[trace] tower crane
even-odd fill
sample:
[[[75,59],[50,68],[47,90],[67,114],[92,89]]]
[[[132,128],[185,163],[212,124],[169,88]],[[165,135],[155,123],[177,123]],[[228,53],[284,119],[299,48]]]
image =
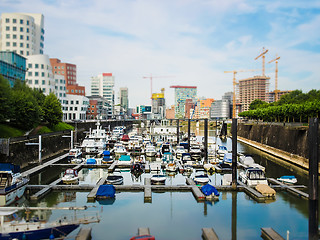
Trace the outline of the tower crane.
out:
[[[278,99],[278,91],[279,93],[278,86],[278,60],[281,58],[276,55],[276,58],[268,62],[269,63],[275,62],[276,66],[275,67],[275,91],[274,89],[275,95],[275,101],[279,100]]]
[[[253,72],[258,70],[234,70],[232,71],[224,71],[224,73],[233,73],[233,111],[232,109],[233,118],[237,117],[236,116],[236,102],[235,104],[236,98],[236,93],[235,91],[237,82],[236,81],[236,74],[239,72]]]
[[[149,75],[151,76],[143,76],[144,79],[149,78],[150,80],[150,88],[151,100],[152,98],[152,92],[153,94],[152,87],[152,79],[155,78],[171,78],[175,76],[152,76],[152,74]]]
[[[254,59],[256,60],[260,57],[262,56],[262,76],[265,76],[265,55],[268,51],[268,49],[266,49],[263,47],[262,53]]]

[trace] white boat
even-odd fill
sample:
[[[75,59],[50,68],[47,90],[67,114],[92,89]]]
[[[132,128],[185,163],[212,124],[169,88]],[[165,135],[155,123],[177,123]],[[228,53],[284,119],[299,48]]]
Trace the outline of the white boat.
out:
[[[148,145],[145,150],[145,153],[147,157],[155,157],[157,153],[156,148],[154,146],[150,145]]]
[[[160,171],[161,169],[161,163],[159,162],[153,162],[149,163],[150,172],[151,171]]]
[[[248,168],[244,171],[240,172],[239,176],[239,180],[243,182],[245,184],[249,186],[255,186],[259,184],[264,184],[268,185],[268,182],[266,177],[264,171],[258,168],[250,168],[252,167]]]
[[[119,158],[120,156],[128,154],[127,153],[127,151],[125,147],[121,144],[115,144],[113,151],[115,155],[115,156]]]
[[[265,167],[260,165],[260,164],[254,162],[253,158],[251,157],[253,156],[247,155],[245,156],[240,156],[239,161],[244,167],[249,168],[247,167],[255,168],[259,168],[263,171],[265,171]]]
[[[154,174],[156,175],[152,175],[151,180],[151,184],[165,184],[166,178],[166,176],[162,174]]]
[[[24,193],[29,180],[28,178],[22,176],[20,172],[20,167],[16,165],[9,163],[0,163],[0,206],[4,206],[8,205],[12,203],[16,200],[21,198],[22,197]]]
[[[279,178],[277,178],[277,180],[285,183],[293,184],[297,183],[297,180],[295,176],[291,176],[291,175],[289,176],[282,176]]]
[[[69,152],[69,153],[67,157],[68,160],[72,160],[73,158],[77,158],[81,157],[82,153],[81,149],[75,148],[74,149],[70,149]]]
[[[217,152],[218,158],[223,159],[225,153],[228,153],[227,147],[225,146],[221,146],[221,144],[218,148]]]
[[[194,179],[193,177],[194,182],[198,185],[203,185],[207,184],[210,180],[208,176],[205,172],[201,171],[197,171],[199,172],[196,172]]]
[[[86,136],[81,145],[82,150],[87,153],[95,153],[99,151],[103,151],[106,147],[106,143],[108,139],[108,136],[105,130],[101,128],[100,122],[96,122],[97,128],[92,130],[92,132],[90,128],[90,131],[88,135]]]
[[[195,159],[201,159],[201,150],[199,145],[191,145],[190,149],[189,153],[190,152],[192,158]]]
[[[62,178],[62,182],[65,184],[78,184],[79,182],[79,178],[77,170],[73,169],[66,169]]]
[[[75,164],[79,164],[83,163],[84,159],[80,157],[76,158],[74,158],[70,160],[70,163]]]
[[[203,165],[205,171],[213,173],[215,170],[214,165],[210,163],[207,163]]]
[[[193,166],[189,164],[187,164],[187,163],[183,165],[184,171],[187,172],[192,172],[193,170]]]
[[[171,162],[167,163],[165,168],[166,170],[167,171],[172,172],[176,172],[178,169],[178,167],[175,162]]]
[[[184,146],[177,146],[175,151],[176,157],[176,158],[180,159],[181,158],[183,153],[187,153],[187,149],[184,148]]]
[[[119,171],[114,171],[114,172],[108,175],[106,179],[106,184],[119,185],[123,184],[123,177]]]
[[[78,216],[70,219],[64,216],[57,220],[52,222],[48,222],[40,221],[37,219],[18,219],[15,209],[23,209],[22,207],[16,207],[12,208],[0,208],[0,239],[6,240],[17,239],[30,239],[34,240],[47,239],[61,239],[67,237],[67,235],[79,227],[80,224],[86,224],[100,221],[99,217],[86,217],[82,218]],[[46,211],[55,209],[68,210],[76,210],[80,207],[62,208],[48,208],[34,207],[24,208],[24,209],[33,210],[46,210]],[[87,209],[84,206],[81,210]]]

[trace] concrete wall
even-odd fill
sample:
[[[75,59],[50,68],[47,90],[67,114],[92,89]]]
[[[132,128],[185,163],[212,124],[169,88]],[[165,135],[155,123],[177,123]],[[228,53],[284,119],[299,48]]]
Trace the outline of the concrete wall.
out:
[[[309,158],[307,137],[308,127],[295,127],[274,125],[264,124],[252,124],[238,123],[238,136],[266,145],[285,151],[289,153],[295,154],[305,158]]]

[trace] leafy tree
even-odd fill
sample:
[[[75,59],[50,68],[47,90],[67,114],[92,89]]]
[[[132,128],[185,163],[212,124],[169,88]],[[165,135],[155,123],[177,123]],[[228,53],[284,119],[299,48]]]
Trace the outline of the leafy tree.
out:
[[[61,109],[61,104],[57,98],[53,93],[49,93],[51,94],[47,95],[44,101],[42,108],[44,116],[43,115],[44,121],[48,122],[50,126],[52,126],[60,122],[63,116],[63,113]]]
[[[268,103],[264,101],[263,101],[260,99],[255,99],[255,100],[251,102],[249,106],[249,110],[254,110],[260,108],[264,108],[268,107]]]
[[[0,76],[0,122],[4,122],[5,120],[10,119],[12,113],[11,102],[11,90],[10,85],[8,80],[6,79],[1,75]]]

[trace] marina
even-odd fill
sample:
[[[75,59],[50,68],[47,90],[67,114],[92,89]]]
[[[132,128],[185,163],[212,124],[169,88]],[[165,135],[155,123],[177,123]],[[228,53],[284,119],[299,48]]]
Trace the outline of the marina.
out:
[[[165,171],[165,162],[160,163],[161,170],[166,178],[166,183],[159,185],[151,185],[151,178],[154,172],[146,171],[136,178],[130,171],[130,165],[125,161],[115,161],[111,164],[88,164],[84,163],[78,164],[68,164],[67,156],[61,155],[65,157],[59,157],[43,164],[42,169],[35,168],[34,173],[30,175],[30,182],[27,188],[27,194],[25,202],[31,205],[45,204],[48,200],[54,198],[57,206],[64,205],[70,206],[82,204],[94,207],[101,210],[101,222],[108,222],[108,228],[113,229],[112,233],[113,239],[124,239],[132,237],[138,227],[146,226],[151,230],[153,235],[160,239],[196,239],[207,234],[212,237],[212,231],[220,239],[228,239],[232,236],[234,229],[230,229],[234,214],[227,215],[222,212],[232,210],[235,200],[237,205],[245,204],[254,209],[259,209],[259,215],[261,209],[260,205],[268,208],[272,206],[276,208],[279,204],[285,208],[287,200],[303,204],[304,199],[308,198],[308,194],[303,191],[307,190],[299,178],[304,178],[297,176],[299,185],[288,185],[276,180],[277,176],[272,174],[266,165],[266,173],[269,186],[276,190],[276,197],[272,198],[265,196],[238,180],[237,192],[233,191],[231,185],[222,185],[222,180],[225,173],[216,171],[208,175],[209,183],[215,187],[220,193],[218,199],[208,201],[198,185],[192,180],[196,175],[197,169],[204,170],[200,163],[195,165],[191,172],[183,172],[183,166],[179,163],[179,171],[173,172]],[[262,219],[255,219],[260,224],[254,224],[250,221],[243,226],[240,220],[248,214],[241,214],[242,209],[237,207],[237,221],[240,227],[235,228],[239,239],[255,239],[260,236],[261,227],[272,227],[284,237],[289,228],[292,235],[302,236],[307,234],[307,220],[306,215],[287,209],[286,216],[293,214],[298,216],[299,221],[304,222],[305,228],[291,229],[292,225],[283,223],[271,226],[266,223],[274,221],[272,216]],[[96,194],[99,186],[105,184],[107,176],[112,175],[115,170],[123,177],[123,185],[114,185],[116,191],[115,200],[96,200]],[[120,220],[122,213],[127,214],[137,221],[124,221],[130,232],[117,231],[116,223],[110,223],[105,217],[111,215]],[[78,170],[79,184],[62,184],[62,173],[69,168]],[[192,233],[188,231],[178,222],[183,212],[182,205],[188,210],[188,215],[197,220],[192,223]],[[99,239],[101,231],[99,226],[104,227],[101,223],[90,224],[92,239]],[[55,180],[48,182],[41,177],[48,171],[52,173],[53,169],[59,169]],[[153,224],[153,213],[162,212],[170,207],[170,213],[160,214],[161,226]],[[241,143],[237,143],[239,152],[256,151]],[[231,139],[218,139],[216,141],[230,149]],[[157,158],[147,157],[144,165],[147,169]],[[261,155],[257,160],[257,156],[253,154],[255,161],[265,166],[264,159]],[[161,230],[165,222],[166,228],[171,229],[169,235]],[[68,201],[66,196],[70,194],[74,196]],[[224,219],[223,226],[219,220],[220,218]],[[208,229],[212,230],[205,230],[203,234],[200,229]],[[198,213],[190,209],[198,209]],[[59,199],[66,199],[63,203]],[[134,208],[127,209],[134,204]],[[210,220],[203,221],[210,216]],[[241,166],[237,171],[241,171]],[[139,217],[143,213],[143,218]],[[170,227],[174,223],[174,228]]]

